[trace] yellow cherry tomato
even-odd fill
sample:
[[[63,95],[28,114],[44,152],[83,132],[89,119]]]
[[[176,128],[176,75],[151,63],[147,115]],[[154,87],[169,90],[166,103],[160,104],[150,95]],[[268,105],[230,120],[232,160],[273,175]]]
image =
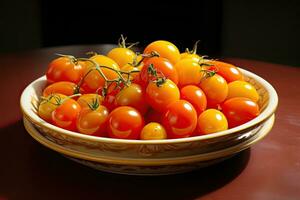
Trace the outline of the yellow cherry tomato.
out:
[[[63,99],[67,98],[68,97],[62,94],[52,94],[45,99],[41,101],[38,107],[38,115],[43,119],[48,122],[52,122],[52,113],[59,105]]]
[[[184,59],[191,59],[198,63],[201,59],[201,57],[197,54],[185,52],[180,54],[180,58],[181,60]]]
[[[121,67],[129,63],[132,63],[135,56],[136,56],[134,52],[131,50],[125,47],[116,47],[118,48],[113,48],[107,55],[108,57],[112,59]]]
[[[198,118],[197,127],[198,134],[208,134],[226,130],[228,129],[228,123],[226,118],[223,113],[215,109],[208,109],[200,114]]]
[[[162,40],[158,40],[151,43],[145,48],[144,52],[145,54],[149,54],[154,51],[155,51],[162,57],[168,59],[174,66],[180,59],[180,53],[178,49],[173,43],[166,41]]]
[[[179,80],[178,83],[179,87],[182,87],[186,85],[195,85],[199,84],[201,79],[203,75],[203,73],[199,64],[193,60],[191,59],[183,59],[176,63],[175,67],[177,71]]]
[[[165,129],[161,124],[155,122],[151,122],[144,126],[143,128],[140,135],[140,139],[145,140],[153,140],[166,139],[167,137],[167,135]]]
[[[217,105],[221,103],[227,98],[228,92],[228,85],[225,79],[221,76],[217,74],[213,75],[213,76],[205,78],[202,81],[201,79],[200,86],[201,88],[204,92],[207,98],[208,107],[211,108],[216,108]]]
[[[254,86],[247,82],[243,81],[234,81],[228,84],[228,94],[227,99],[229,99],[235,97],[245,97],[250,99],[256,102],[259,100],[259,95]]]

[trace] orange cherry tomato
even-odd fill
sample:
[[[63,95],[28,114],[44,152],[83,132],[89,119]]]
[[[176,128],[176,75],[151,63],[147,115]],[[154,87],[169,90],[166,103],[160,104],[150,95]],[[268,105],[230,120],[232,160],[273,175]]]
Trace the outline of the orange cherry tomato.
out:
[[[222,111],[226,117],[228,121],[229,128],[232,128],[238,126],[247,122],[253,119],[259,115],[260,111],[259,112],[259,107],[255,102],[250,99],[243,97],[236,97],[227,100],[221,105]]]
[[[206,109],[207,105],[207,101],[206,96],[202,90],[198,87],[193,85],[189,85],[184,87],[180,89],[181,99],[183,99],[189,101],[193,106],[197,112],[197,116],[203,112]]]
[[[141,131],[144,125],[144,120],[140,113],[135,109],[131,107],[127,106],[122,106],[115,109],[109,114],[108,119],[108,131],[109,137],[113,138],[126,139],[139,139]]]
[[[178,88],[176,84],[172,81],[168,79],[167,78],[163,84],[158,86],[157,83],[150,81],[146,89],[146,99],[149,104],[150,105],[156,110],[160,112],[164,112],[164,111],[168,105],[174,101],[179,100],[180,96],[180,93]]]
[[[53,124],[57,126],[68,130],[75,131],[76,131],[76,120],[81,110],[81,108],[79,104],[73,99],[66,99],[68,100],[64,100],[61,105],[58,106],[52,113],[52,118]]]
[[[197,122],[197,113],[193,106],[187,101],[183,100],[177,100],[168,105],[167,109],[163,116],[163,125],[166,129],[167,130],[168,138],[182,138],[191,136],[196,128]]]
[[[118,65],[118,66],[122,68],[124,66],[129,63],[132,63],[134,58],[135,58],[136,54],[130,49],[125,47],[116,47],[118,48],[113,48],[112,50],[108,51],[110,52],[106,55],[110,58],[115,61]]]
[[[180,58],[181,60],[186,59],[190,59],[198,63],[201,59],[201,57],[197,54],[185,52],[180,54],[182,56]]]
[[[43,96],[45,96],[45,97],[51,94],[57,93],[62,94],[68,96],[72,95],[79,92],[78,89],[77,85],[75,83],[63,81],[59,81],[61,82],[56,82],[46,87],[43,91]]]
[[[233,81],[240,80],[244,80],[243,74],[241,72],[238,68],[231,64],[219,61],[213,60],[212,60],[207,63],[214,65],[210,68],[216,71],[216,73],[220,75],[229,83]]]
[[[229,129],[228,128],[228,123],[226,118],[223,113],[215,109],[208,109],[200,114],[198,118],[197,127],[198,134],[208,134],[217,132],[221,131]]]
[[[208,106],[210,108],[214,108],[219,104],[223,102],[226,98],[228,93],[228,86],[226,80],[221,76],[217,74],[213,75],[213,76],[205,78],[200,82],[200,86],[201,88],[204,92],[206,94]]]
[[[139,113],[145,114],[147,110],[148,106],[145,100],[145,92],[140,85],[133,83],[128,86],[126,86],[123,88],[121,90],[116,96],[114,102],[116,106],[130,106],[135,108],[141,112]]]
[[[178,83],[179,87],[182,87],[188,85],[198,85],[203,75],[202,69],[198,63],[191,59],[183,59],[176,63],[175,67],[177,71],[179,80]]]
[[[178,83],[178,76],[177,71],[170,61],[164,58],[160,57],[151,57],[153,58],[149,58],[145,63],[140,73],[140,78],[143,83],[146,84],[149,82],[149,76],[151,79],[151,76],[148,71],[149,66],[152,64],[157,73],[162,75],[166,78],[170,79],[171,80],[176,84]]]
[[[48,67],[46,74],[47,79],[49,83],[51,83],[61,81],[65,81],[77,83],[80,81],[83,76],[83,71],[85,66],[85,62],[79,61],[78,63],[76,60],[69,57],[59,57],[51,62]]]
[[[151,122],[144,126],[141,132],[140,139],[145,140],[156,140],[165,139],[167,138],[167,134],[164,127],[160,124],[155,122]]]
[[[168,59],[173,65],[177,63],[180,59],[180,53],[178,49],[173,43],[166,41],[162,40],[158,40],[151,43],[145,48],[144,52],[145,54],[149,54],[154,51],[158,53],[160,56],[161,57]]]
[[[259,95],[254,86],[247,82],[243,81],[234,81],[228,84],[228,94],[227,99],[229,99],[235,97],[245,97],[250,99],[256,102],[259,100]]]
[[[38,108],[38,115],[43,119],[48,122],[52,123],[52,113],[59,105],[63,99],[67,98],[67,96],[60,94],[52,94],[51,96],[47,96],[47,98],[42,100],[39,105]]]
[[[78,104],[80,105],[82,109],[87,108],[88,108],[91,106],[89,105],[98,104],[100,105],[103,101],[103,97],[98,94],[94,94],[94,93],[92,94],[84,94],[80,96],[77,100]]]
[[[101,105],[99,105],[93,109],[86,107],[82,109],[77,119],[76,124],[77,128],[79,132],[84,134],[96,136],[106,136],[106,122],[108,118],[109,113],[106,107]]]
[[[91,62],[88,67],[87,66],[84,72],[84,80],[81,86],[86,93],[95,93],[98,89],[103,87],[105,82],[104,78],[103,78],[98,70],[94,69],[95,67]],[[107,79],[111,80],[115,79],[119,77],[117,73],[111,69],[119,70],[119,67],[117,63],[111,59],[105,56],[101,55],[96,55],[90,58],[90,59],[94,61],[100,66],[101,70],[106,77]],[[101,66],[105,66],[106,67],[101,67]],[[107,67],[109,68],[104,68]]]

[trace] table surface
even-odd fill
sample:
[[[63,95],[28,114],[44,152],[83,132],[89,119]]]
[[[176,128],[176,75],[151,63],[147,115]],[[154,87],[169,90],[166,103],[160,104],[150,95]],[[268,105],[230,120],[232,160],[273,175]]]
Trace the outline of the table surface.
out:
[[[0,100],[0,200],[15,199],[86,199],[141,199],[224,199],[287,200],[300,199],[300,111],[299,107],[300,97],[300,68],[250,60],[231,58],[224,59],[230,62],[253,72],[264,78],[271,83],[278,92],[279,104],[276,114],[276,119],[274,127],[267,137],[250,148],[219,164],[192,172],[184,174],[155,177],[129,176],[100,172],[70,161],[59,154],[41,145],[32,138],[25,130],[22,123],[22,117],[19,106],[19,98],[23,89],[32,81],[44,74],[49,61],[55,57],[54,53],[72,54],[76,56],[83,56],[85,52],[93,50],[104,53],[109,49],[109,45],[100,46],[94,45],[78,46],[57,47],[12,54],[0,55],[0,90],[2,94]]]

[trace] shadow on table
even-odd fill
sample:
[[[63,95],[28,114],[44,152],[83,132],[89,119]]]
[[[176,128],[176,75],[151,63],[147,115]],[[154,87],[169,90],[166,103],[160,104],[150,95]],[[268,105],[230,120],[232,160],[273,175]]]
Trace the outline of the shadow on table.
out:
[[[0,167],[0,197],[11,199],[70,199],[74,200],[79,199],[144,199],[192,199],[202,196],[219,188],[230,182],[241,173],[247,165],[250,155],[250,150],[246,150],[227,160],[215,165],[195,171],[183,174],[151,177],[118,175],[100,172],[81,165],[71,161],[56,153],[44,147],[32,139],[27,133],[24,128],[21,119],[17,123],[5,128],[0,129],[0,155],[2,160]]]

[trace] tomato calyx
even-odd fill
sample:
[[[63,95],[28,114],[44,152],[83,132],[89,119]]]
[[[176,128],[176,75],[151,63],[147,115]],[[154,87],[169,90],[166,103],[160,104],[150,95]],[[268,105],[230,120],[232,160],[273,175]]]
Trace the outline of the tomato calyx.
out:
[[[159,87],[166,82],[166,78],[162,72],[158,72],[155,68],[153,64],[150,64],[147,69],[148,74],[150,77],[150,81],[155,82],[157,86],[158,87]]]
[[[124,37],[122,33],[120,37],[118,40],[118,46],[121,48],[125,48],[129,49],[133,47],[134,46],[138,45],[139,43],[140,42],[130,43],[126,43],[127,37]]]
[[[200,41],[201,40],[197,40],[194,44],[193,49],[191,50],[188,49],[190,48],[186,48],[185,52],[189,54],[197,54],[197,48]]]
[[[65,54],[55,53],[55,55],[62,57],[66,57],[70,59],[70,61],[76,65],[77,65],[79,60],[74,56],[73,55],[69,55]]]

